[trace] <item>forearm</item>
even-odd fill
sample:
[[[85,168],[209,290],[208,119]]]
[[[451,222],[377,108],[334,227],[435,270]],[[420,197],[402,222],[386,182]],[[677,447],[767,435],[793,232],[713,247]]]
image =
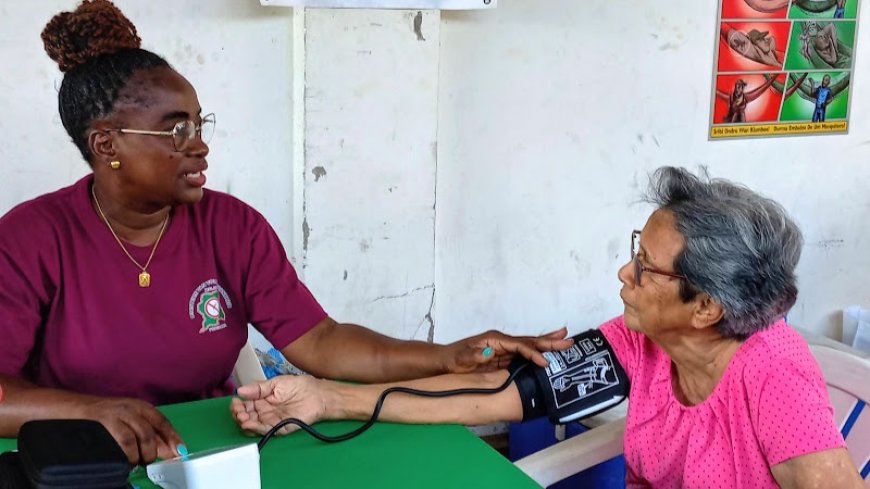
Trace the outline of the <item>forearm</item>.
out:
[[[365,382],[387,382],[438,375],[447,372],[444,360],[445,346],[418,341],[410,341],[394,339],[358,325],[337,323],[328,318],[307,334],[283,350],[288,359],[301,368],[319,377]]]
[[[28,421],[36,419],[79,418],[83,416],[80,407],[92,401],[96,397],[55,389],[43,388],[17,377],[0,374],[0,383],[3,387],[4,396],[0,406],[0,437],[16,437],[21,425]]]
[[[406,423],[453,423],[473,425],[490,423],[498,421],[514,421],[522,419],[523,410],[516,385],[512,382],[505,390],[494,394],[464,394],[437,398],[417,396],[398,392],[389,394],[384,401],[379,420]],[[497,388],[508,378],[508,371],[501,370],[496,372],[467,374],[452,374],[398,383],[373,385],[353,385],[324,381],[321,386],[324,394],[325,419],[349,419],[366,420],[371,416],[377,399],[386,388],[396,386],[431,391],[439,391],[466,388]]]
[[[846,449],[839,448],[820,451],[795,457],[771,467],[772,474],[782,489],[819,489],[835,487],[839,489],[862,489],[866,488]]]
[[[325,318],[311,330],[282,349],[282,353],[295,365],[319,377],[366,382],[390,382],[446,374],[491,371],[506,367],[516,356],[521,356],[543,367],[549,363],[541,352],[566,349],[572,345],[572,340],[564,337],[568,331],[564,328],[539,336],[514,337],[492,330],[445,345],[439,345],[418,341],[399,340],[385,336],[360,326],[349,324],[339,324],[330,318]]]
[[[444,360],[444,346],[421,341],[394,339],[360,326],[351,324],[341,324],[338,328],[338,335],[332,340],[339,344],[357,344],[356,348],[348,348],[347,354],[334,363],[338,372],[337,378],[366,382],[389,382],[427,377],[444,374],[447,370]]]

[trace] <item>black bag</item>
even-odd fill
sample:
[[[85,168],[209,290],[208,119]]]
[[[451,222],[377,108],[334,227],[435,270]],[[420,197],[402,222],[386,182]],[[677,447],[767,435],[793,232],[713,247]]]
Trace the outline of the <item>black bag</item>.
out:
[[[126,455],[101,423],[90,420],[39,420],[25,423],[20,429],[18,436],[18,460],[13,460],[14,456],[7,455],[5,463],[14,470],[16,466],[29,485],[16,487],[40,489],[121,489],[129,487],[127,483],[130,468]],[[11,483],[21,483],[10,478]]]
[[[0,489],[31,489],[31,484],[27,479],[20,464],[20,458],[18,452],[5,452],[0,455]]]

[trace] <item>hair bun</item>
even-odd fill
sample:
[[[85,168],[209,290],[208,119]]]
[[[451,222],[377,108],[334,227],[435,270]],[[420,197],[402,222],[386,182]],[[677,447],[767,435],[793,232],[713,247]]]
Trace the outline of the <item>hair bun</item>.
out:
[[[113,3],[107,0],[85,0],[74,12],[63,12],[56,15],[48,22],[41,35],[45,49],[50,58],[57,62],[61,71],[66,72],[79,65],[99,56],[116,52],[120,50],[140,48],[141,41],[135,27]]]

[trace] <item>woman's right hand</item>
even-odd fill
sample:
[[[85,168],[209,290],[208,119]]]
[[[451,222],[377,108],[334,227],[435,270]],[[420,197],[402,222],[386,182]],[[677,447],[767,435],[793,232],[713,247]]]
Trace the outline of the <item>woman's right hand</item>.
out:
[[[22,424],[30,420],[43,419],[91,419],[101,423],[121,447],[131,464],[147,464],[158,458],[172,458],[178,455],[177,446],[183,442],[168,420],[148,402],[130,398],[97,397],[58,389],[40,387],[17,376],[0,374],[0,383],[3,387],[3,400],[0,404],[0,437],[16,437]]]
[[[81,401],[77,414],[82,418],[96,420],[103,425],[122,448],[132,465],[152,463],[157,457],[166,459],[178,456],[177,448],[183,441],[167,418],[153,406],[146,402],[130,398],[92,398]]]

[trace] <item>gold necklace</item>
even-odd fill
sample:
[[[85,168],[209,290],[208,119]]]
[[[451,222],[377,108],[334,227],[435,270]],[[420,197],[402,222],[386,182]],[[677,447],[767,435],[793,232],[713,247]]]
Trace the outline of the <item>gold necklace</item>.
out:
[[[150,264],[159,243],[169,222],[169,213],[165,218],[157,238],[153,246],[149,256],[144,266],[139,263],[128,251],[112,227],[102,209],[96,196],[94,186],[91,187],[91,192],[98,211],[102,219],[109,229],[111,233],[125,254],[141,271],[138,276],[138,283],[140,287],[145,288],[149,287],[151,282],[151,276],[146,269]]]

